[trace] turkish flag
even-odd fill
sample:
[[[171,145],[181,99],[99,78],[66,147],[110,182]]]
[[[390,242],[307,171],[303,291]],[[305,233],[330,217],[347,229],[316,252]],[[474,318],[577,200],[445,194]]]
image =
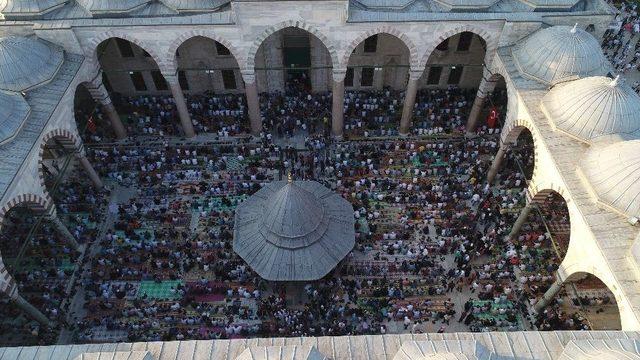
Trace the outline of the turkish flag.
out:
[[[91,133],[95,133],[97,129],[96,123],[94,122],[93,117],[92,115],[88,120],[87,123],[87,127],[86,125],[87,130],[91,132]]]
[[[488,127],[493,128],[495,127],[498,117],[498,113],[496,107],[492,107],[489,112],[488,116],[487,117],[487,121]]]

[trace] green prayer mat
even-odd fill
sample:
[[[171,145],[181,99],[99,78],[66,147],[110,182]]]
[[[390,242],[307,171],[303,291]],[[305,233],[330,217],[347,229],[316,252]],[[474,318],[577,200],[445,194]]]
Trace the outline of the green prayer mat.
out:
[[[140,298],[144,297],[145,295],[149,298],[160,300],[173,300],[180,299],[181,295],[177,293],[176,289],[178,285],[182,285],[184,284],[182,280],[168,280],[157,283],[159,282],[151,281],[140,281],[139,288],[137,293],[137,297]]]

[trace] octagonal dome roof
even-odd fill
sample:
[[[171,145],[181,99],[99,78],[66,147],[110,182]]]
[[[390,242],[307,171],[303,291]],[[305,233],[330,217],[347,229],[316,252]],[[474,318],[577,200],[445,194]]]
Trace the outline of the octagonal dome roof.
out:
[[[589,76],[606,75],[609,70],[609,65],[601,50],[599,42],[590,34],[582,29],[577,29],[577,23],[575,27],[565,26],[555,26],[539,30],[514,47],[513,57],[519,72],[525,77],[550,85],[563,81]]]
[[[589,144],[598,137],[615,134],[630,136],[640,129],[640,96],[629,86],[617,77],[613,80],[607,77],[600,76],[596,77],[590,77],[560,84],[552,89],[544,96],[541,105],[543,111],[555,128]]]
[[[618,142],[601,148],[596,148],[590,151],[580,168],[596,194],[600,202],[613,208],[625,215],[632,217],[640,217],[640,140]]]
[[[0,91],[0,145],[8,142],[14,138],[23,126],[30,113],[30,107],[22,95],[18,93]]]
[[[353,209],[349,202],[315,181],[274,181],[265,186],[237,207],[235,217],[233,250],[241,257],[264,279],[272,281],[306,281],[320,279],[332,270],[352,249],[355,243],[355,235]]]
[[[0,37],[0,89],[8,91],[20,92],[27,91],[44,84],[50,81],[57,73],[63,62],[63,51],[36,38],[30,38],[19,36],[10,35],[5,37]]]

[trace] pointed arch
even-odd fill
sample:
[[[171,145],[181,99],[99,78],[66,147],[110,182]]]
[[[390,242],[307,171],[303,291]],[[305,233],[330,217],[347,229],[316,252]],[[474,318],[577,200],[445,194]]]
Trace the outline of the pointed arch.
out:
[[[98,35],[90,40],[88,48],[90,53],[86,54],[87,56],[97,63],[99,63],[98,50],[98,46],[105,41],[114,38],[120,38],[128,41],[136,45],[146,51],[156,63],[161,71],[167,69],[168,65],[165,57],[164,57],[152,46],[126,32],[120,31],[106,31]]]
[[[478,28],[471,24],[464,24],[466,25],[459,26],[443,33],[434,40],[427,46],[427,50],[423,55],[419,62],[418,67],[422,69],[425,68],[432,53],[440,43],[453,36],[465,32],[470,32],[478,36],[484,40],[486,44],[485,59],[486,59],[497,50],[497,43],[491,34],[485,30]]]
[[[168,52],[170,61],[169,65],[173,71],[177,71],[178,67],[176,53],[182,44],[194,37],[203,37],[217,42],[225,46],[241,67],[246,63],[246,59],[241,58],[242,52],[228,40],[218,34],[214,31],[199,29],[195,29],[182,34],[171,43]]]
[[[350,42],[347,46],[345,50],[341,65],[345,69],[347,66],[351,55],[353,51],[358,45],[371,36],[381,34],[386,34],[394,37],[402,41],[409,50],[409,55],[410,65],[412,69],[419,68],[418,49],[412,40],[405,34],[396,28],[386,25],[385,25],[367,31],[361,34]]]
[[[306,31],[318,38],[321,41],[328,51],[332,60],[332,65],[335,69],[340,64],[336,49],[333,43],[327,36],[314,26],[306,23],[300,20],[289,20],[268,27],[264,32],[255,39],[248,51],[246,58],[246,65],[248,69],[253,69],[255,65],[255,58],[259,48],[264,41],[266,39],[271,35],[282,29],[292,27],[301,29]]]

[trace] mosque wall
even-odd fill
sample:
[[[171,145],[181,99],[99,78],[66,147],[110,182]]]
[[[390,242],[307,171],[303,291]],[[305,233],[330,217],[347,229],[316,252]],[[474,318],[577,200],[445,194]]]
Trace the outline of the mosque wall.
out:
[[[583,144],[553,130],[537,106],[547,90],[518,89],[516,81],[511,76],[501,56],[495,56],[489,68],[491,73],[499,74],[505,78],[508,91],[508,112],[501,136],[501,147],[507,146],[514,141],[523,127],[530,130],[534,143],[534,171],[527,190],[527,203],[535,203],[552,191],[558,193],[565,200],[570,218],[570,239],[568,251],[561,264],[556,276],[564,283],[577,280],[576,274],[591,274],[599,278],[608,288],[616,299],[621,320],[622,329],[635,330],[640,329],[640,323],[635,285],[632,280],[635,276],[628,270],[636,266],[626,259],[629,247],[625,238],[630,231],[620,216],[608,216],[606,220],[606,231],[600,231],[598,226],[594,227],[603,211],[598,209],[594,200],[585,190],[575,170],[577,164],[586,151]],[[611,257],[611,250],[616,252]],[[604,248],[603,244],[611,248]]]
[[[573,16],[569,17],[555,16],[545,16],[545,21],[554,25],[563,25],[572,26],[577,23],[579,27],[592,33],[597,39],[601,39],[604,33],[610,25],[613,16]],[[592,30],[590,25],[593,25]]]
[[[256,55],[256,63],[255,67],[264,69],[268,68],[273,70],[256,70],[258,92],[272,92],[283,91],[285,84],[284,80],[285,76],[284,71],[276,68],[283,66],[283,60],[281,48],[282,38],[281,39],[282,34],[279,31],[266,38]]]
[[[543,23],[537,22],[505,22],[503,31],[500,38],[499,43],[500,47],[513,45],[530,34],[542,28]]]
[[[528,202],[540,194],[553,190],[564,198],[569,212],[570,220],[570,239],[568,251],[560,266],[557,275],[564,281],[577,273],[588,273],[597,277],[605,284],[615,297],[620,315],[622,328],[626,330],[640,330],[640,324],[635,285],[628,280],[635,277],[624,268],[631,265],[625,258],[629,247],[625,245],[617,245],[627,242],[623,235],[616,233],[622,225],[623,219],[617,216],[607,218],[607,232],[597,231],[595,225],[598,220],[594,215],[599,212],[590,195],[585,191],[576,173],[575,164],[584,153],[583,145],[575,141],[568,141],[568,137],[553,131],[544,116],[533,104],[546,91],[538,91],[538,95],[526,95],[526,100],[520,92],[517,96],[517,112],[512,121],[525,126],[531,131],[535,145],[535,170],[528,188]],[[618,247],[624,248],[624,254],[618,254]],[[505,129],[513,128],[512,124],[506,124]],[[623,232],[628,234],[628,228],[624,227]],[[561,151],[557,146],[563,146]]]
[[[131,50],[131,54],[124,53],[118,46],[118,39],[110,39],[103,43],[98,51],[101,65],[106,75],[107,81],[112,91],[129,96],[144,94],[170,94],[168,87],[165,89],[159,89],[154,83],[153,72],[161,71],[155,61],[146,50],[135,45],[125,44]],[[138,72],[143,77],[145,86],[147,90],[141,91],[137,91],[132,80],[132,76],[137,76]]]
[[[88,62],[84,61],[61,99],[43,130],[37,143],[31,149],[16,176],[19,181],[13,181],[0,201],[0,205],[4,205],[10,200],[24,194],[33,194],[48,199],[47,190],[43,185],[39,173],[39,168],[41,161],[40,145],[43,137],[55,130],[63,130],[66,132],[77,134],[77,127],[73,115],[75,90],[79,84],[85,81],[89,81],[95,74],[95,67]]]
[[[375,52],[366,52],[364,40],[360,42],[349,57],[347,68],[353,69],[352,85],[347,84],[345,89],[360,90],[380,90],[386,87],[398,90],[405,90],[411,64],[410,51],[401,39],[389,34],[379,33]],[[201,93],[207,91],[214,91],[218,93],[242,93],[244,87],[241,78],[240,67],[233,54],[225,55],[218,54],[214,40],[197,37],[188,40],[179,47],[176,62],[178,71],[183,71],[189,87],[184,89],[186,93]],[[467,88],[476,88],[481,78],[486,43],[478,36],[472,37],[468,48],[460,44],[461,34],[454,34],[448,41],[448,48],[444,50],[435,50],[430,57],[420,81],[420,88],[440,88],[449,86],[449,75],[455,67],[463,67],[461,78],[452,84]],[[170,94],[168,90],[159,89],[154,82],[152,72],[160,70],[153,57],[145,50],[133,46],[133,56],[124,57],[115,40],[108,40],[99,56],[109,82],[114,91],[130,96],[138,95]],[[255,57],[255,71],[260,92],[284,91],[286,75],[283,66],[282,30],[267,37],[259,47]],[[310,75],[313,92],[325,92],[331,89],[331,69],[333,61],[323,42],[314,36],[309,36],[311,65]],[[146,90],[136,90],[130,72],[139,72],[144,80]],[[222,70],[232,71],[235,87],[225,87]],[[372,85],[367,85],[363,78],[363,69],[374,68]],[[431,67],[441,67],[438,83],[434,83],[429,77]],[[140,43],[149,49],[155,45]],[[463,46],[464,50],[458,50],[459,46]]]
[[[244,93],[244,87],[238,64],[232,53],[226,53],[224,45],[216,45],[216,41],[202,37],[194,37],[185,42],[178,48],[177,59],[178,70],[183,71],[187,81],[188,89],[184,89],[186,93],[202,93],[208,91],[213,91],[217,93]],[[223,80],[223,76],[227,76],[227,85]],[[233,73],[233,77],[228,75]]]
[[[330,55],[320,40],[315,37],[311,36],[310,41],[311,46],[310,51],[311,64],[313,68],[310,72],[312,91],[317,92],[326,92],[331,90],[332,72],[330,67],[331,61]]]
[[[430,88],[445,87],[449,85],[449,75],[454,68],[463,67],[461,80],[457,85],[463,88],[477,88],[479,83],[482,78],[483,65],[485,61],[486,45],[481,37],[474,34],[471,39],[470,45],[467,50],[461,50],[460,47],[464,48],[461,42],[461,33],[452,36],[448,40],[448,48],[444,50],[435,49],[430,56],[426,67],[420,80],[420,86],[424,88]],[[438,67],[442,68],[442,73],[437,85],[429,85],[429,73],[432,67]]]

